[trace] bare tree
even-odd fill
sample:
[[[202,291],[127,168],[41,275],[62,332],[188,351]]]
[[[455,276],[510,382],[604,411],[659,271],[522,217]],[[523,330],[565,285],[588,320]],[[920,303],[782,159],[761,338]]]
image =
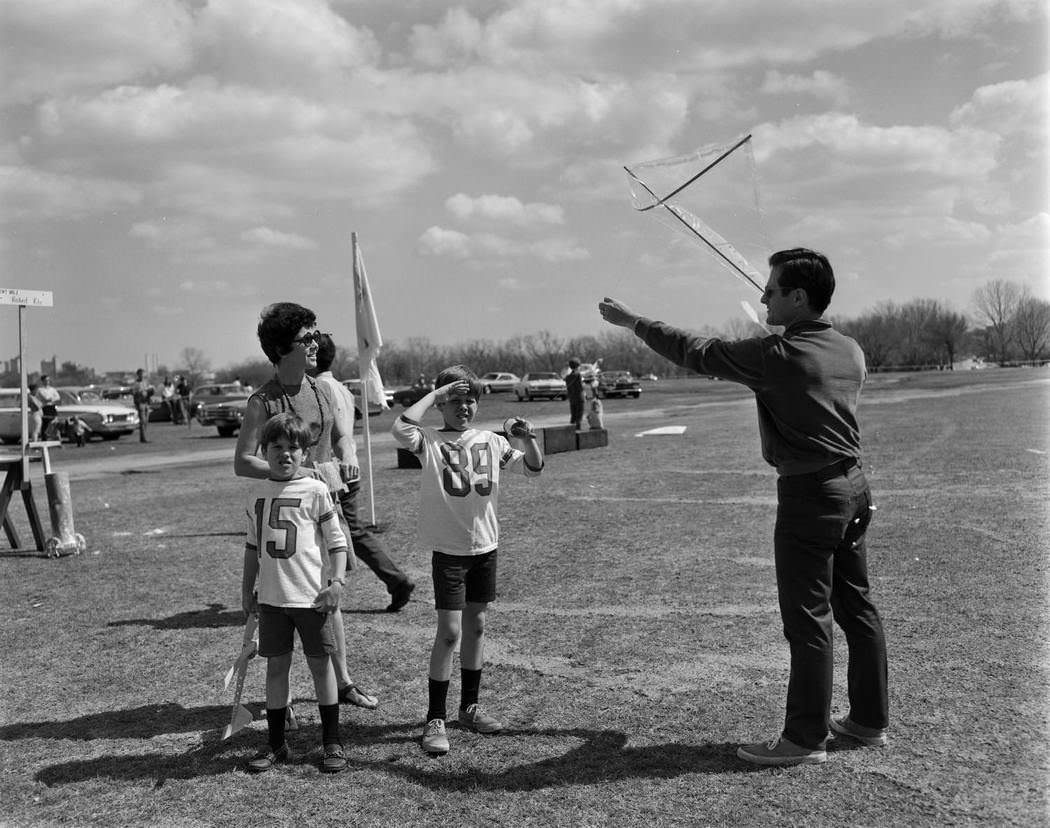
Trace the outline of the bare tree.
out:
[[[556,337],[547,330],[543,330],[536,334],[524,338],[526,350],[532,358],[536,362],[545,370],[552,371],[558,371],[567,359],[565,355],[565,341]]]
[[[836,326],[844,333],[855,339],[864,351],[868,368],[875,370],[891,364],[896,358],[896,350],[900,335],[900,308],[891,302],[887,301],[879,304],[871,311],[862,315],[855,320],[836,321]]]
[[[1014,338],[1020,350],[1023,360],[1036,361],[1046,358],[1050,341],[1050,302],[1031,296],[1027,290],[1023,290],[1013,318],[1012,329]]]
[[[933,301],[923,332],[923,339],[932,346],[938,354],[944,356],[947,367],[951,370],[959,349],[967,336],[968,328],[968,322],[965,316],[949,309],[938,302]]]
[[[184,347],[180,353],[180,359],[191,388],[197,385],[203,380],[204,375],[210,371],[211,362],[201,349],[194,347]]]
[[[983,285],[975,291],[973,299],[978,318],[990,328],[990,343],[994,349],[994,357],[1001,365],[1009,359],[1009,347],[1012,341],[1011,325],[1023,292],[1018,284],[1007,280],[997,279]]]

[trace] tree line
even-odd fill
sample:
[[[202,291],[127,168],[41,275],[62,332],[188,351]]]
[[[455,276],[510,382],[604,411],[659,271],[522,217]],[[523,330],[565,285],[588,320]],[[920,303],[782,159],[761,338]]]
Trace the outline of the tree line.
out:
[[[960,313],[939,300],[922,298],[900,303],[885,301],[855,318],[832,317],[835,327],[858,341],[865,353],[870,371],[945,369],[967,356],[998,365],[1050,362],[1050,303],[1032,295],[1028,287],[1006,280],[992,280],[974,292],[971,315]],[[538,371],[564,372],[571,357],[589,363],[600,359],[602,369],[628,370],[637,375],[652,374],[662,377],[684,376],[689,373],[650,351],[635,335],[620,328],[608,328],[596,335],[560,337],[546,331],[510,337],[502,341],[476,340],[450,345],[439,345],[422,336],[385,344],[378,361],[380,373],[388,386],[405,385],[422,374],[432,379],[444,366],[461,362],[481,374],[494,370],[519,374]],[[166,376],[186,375],[192,387],[202,382],[229,382],[235,379],[257,387],[272,376],[273,368],[264,359],[248,360],[212,372],[210,360],[199,348],[183,348],[177,367],[159,366],[152,379],[159,382]],[[706,326],[696,331],[701,336],[714,336],[733,341],[763,333],[761,327],[741,317],[717,327]],[[55,385],[97,385],[101,379],[89,368],[65,361],[56,372]],[[356,352],[340,345],[332,370],[337,377],[350,378],[358,376]],[[17,386],[20,378],[16,374],[0,375],[0,386]]]

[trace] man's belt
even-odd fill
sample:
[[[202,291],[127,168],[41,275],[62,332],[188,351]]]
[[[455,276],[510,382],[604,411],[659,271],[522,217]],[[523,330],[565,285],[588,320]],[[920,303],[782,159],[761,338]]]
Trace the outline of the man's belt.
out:
[[[858,460],[852,457],[848,457],[838,461],[805,476],[810,476],[820,482],[824,482],[833,478],[844,475],[853,468],[859,465]]]

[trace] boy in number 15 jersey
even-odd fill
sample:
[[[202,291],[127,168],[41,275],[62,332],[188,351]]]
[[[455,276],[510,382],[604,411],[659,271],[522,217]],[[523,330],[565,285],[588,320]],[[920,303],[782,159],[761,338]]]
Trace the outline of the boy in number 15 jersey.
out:
[[[477,706],[483,660],[485,614],[488,603],[495,599],[497,546],[499,541],[498,506],[501,472],[511,470],[538,477],[543,467],[543,458],[530,424],[519,419],[514,435],[524,438],[524,452],[512,447],[506,438],[492,432],[471,428],[483,387],[475,373],[460,364],[441,371],[434,389],[409,408],[395,422],[391,431],[396,441],[420,457],[423,469],[420,482],[419,541],[432,550],[432,570],[437,614],[437,630],[429,663],[428,710],[421,743],[426,753],[443,754],[450,748],[444,724],[453,653],[462,636],[460,725],[481,733],[496,733],[503,724]],[[437,407],[445,421],[440,429],[422,427],[421,418],[432,405]]]

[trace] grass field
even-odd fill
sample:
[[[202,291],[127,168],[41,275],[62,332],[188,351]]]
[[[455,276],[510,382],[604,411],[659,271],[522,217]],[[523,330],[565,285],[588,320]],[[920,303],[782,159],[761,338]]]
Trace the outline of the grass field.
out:
[[[63,450],[55,467],[70,471],[77,526],[89,548],[78,558],[0,558],[3,692],[0,702],[0,823],[13,826],[82,825],[224,826],[275,825],[809,825],[848,826],[1047,825],[1050,760],[1048,716],[1050,372],[1021,370],[872,376],[861,410],[867,462],[878,510],[869,535],[875,596],[886,623],[891,669],[892,740],[884,750],[832,744],[827,765],[759,770],[735,758],[736,744],[776,735],[782,723],[788,657],[777,614],[771,545],[776,478],[759,457],[753,400],[736,386],[699,379],[647,385],[642,399],[606,402],[609,447],[550,456],[539,480],[511,479],[504,489],[499,601],[492,607],[482,700],[508,724],[501,736],[484,737],[451,728],[452,752],[430,759],[418,747],[434,618],[428,554],[414,545],[417,472],[395,469],[394,447],[383,439],[393,414],[375,418],[377,516],[390,551],[420,584],[413,600],[401,614],[385,614],[386,593],[367,569],[355,573],[344,601],[353,674],[382,698],[376,712],[343,708],[349,771],[322,777],[310,753],[320,734],[308,671],[297,654],[292,682],[303,727],[291,740],[304,760],[258,778],[240,769],[266,737],[262,720],[227,742],[217,741],[230,709],[220,681],[239,648],[243,481],[233,478],[231,461],[150,467],[149,461],[234,447],[208,432],[155,424],[148,446],[129,441]],[[493,423],[516,411],[549,423],[567,419],[567,403],[518,404],[499,394],[484,400],[478,419]],[[258,709],[263,699],[263,664],[252,661],[245,697]],[[667,423],[687,426],[682,437],[637,437],[637,432]],[[838,637],[837,704],[844,704],[844,641]],[[459,702],[456,670],[449,705]]]

